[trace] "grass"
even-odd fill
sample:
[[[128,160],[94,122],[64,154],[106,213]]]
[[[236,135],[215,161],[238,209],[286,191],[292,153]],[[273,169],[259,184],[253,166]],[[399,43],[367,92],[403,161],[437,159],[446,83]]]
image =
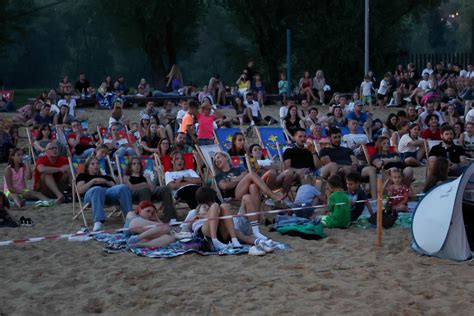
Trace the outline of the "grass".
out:
[[[14,91],[14,96],[13,100],[18,109],[19,108],[23,106],[29,102],[28,99],[31,98],[35,98],[43,91],[48,91],[48,89],[35,88],[32,88],[28,89],[13,89]]]

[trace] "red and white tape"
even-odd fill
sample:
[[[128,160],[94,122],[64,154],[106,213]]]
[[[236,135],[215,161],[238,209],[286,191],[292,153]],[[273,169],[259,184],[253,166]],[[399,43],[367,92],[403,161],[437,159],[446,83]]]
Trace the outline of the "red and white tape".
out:
[[[121,229],[109,230],[105,230],[93,232],[81,232],[69,234],[46,235],[46,236],[27,238],[21,239],[0,241],[0,246],[18,245],[43,241],[51,241],[64,239],[68,239],[72,237],[91,237],[98,234],[109,233],[121,233],[129,230],[129,228],[119,228]],[[205,221],[227,219],[242,217],[247,217],[261,215],[265,214],[286,213],[300,210],[311,209],[315,210],[327,207],[330,205],[326,204],[325,205],[309,206],[305,206],[299,207],[265,211],[254,212],[242,214],[228,215],[211,218],[204,218]],[[149,228],[170,225],[170,224],[158,223],[154,225],[143,226],[145,228]],[[181,221],[179,222],[175,222],[171,225],[175,226],[183,224],[191,224],[193,221]],[[370,200],[362,200],[352,201],[349,203],[363,203],[378,200],[376,199],[372,199]],[[333,204],[331,205],[345,205],[346,203],[342,202]],[[392,199],[399,198],[404,196],[389,197]],[[417,194],[417,196],[421,195],[425,194]]]

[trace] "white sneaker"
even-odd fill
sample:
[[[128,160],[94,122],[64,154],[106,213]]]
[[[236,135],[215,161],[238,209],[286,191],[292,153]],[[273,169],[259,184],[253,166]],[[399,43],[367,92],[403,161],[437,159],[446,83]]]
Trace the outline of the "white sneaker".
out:
[[[266,253],[273,252],[274,248],[270,245],[273,243],[272,240],[268,239],[268,240],[257,239],[256,242],[257,245],[260,249],[265,251]]]
[[[262,256],[266,254],[266,252],[258,246],[252,246],[249,250],[248,254],[254,256]]]
[[[406,101],[408,102],[411,102],[411,98],[410,97],[406,97],[402,99]]]
[[[103,226],[102,222],[98,221],[94,223],[93,229],[92,231],[94,232],[101,231],[103,227]]]
[[[256,123],[252,120],[250,124],[250,126],[254,126],[255,124]]]

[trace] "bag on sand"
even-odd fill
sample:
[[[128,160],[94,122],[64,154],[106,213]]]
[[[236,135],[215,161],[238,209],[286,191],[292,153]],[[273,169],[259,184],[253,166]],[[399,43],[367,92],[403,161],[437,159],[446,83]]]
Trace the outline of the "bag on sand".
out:
[[[398,218],[398,213],[387,206],[386,208],[382,210],[382,224],[383,228],[387,229],[393,227],[394,224]],[[374,225],[376,225],[377,221],[377,214],[375,213],[369,217],[368,222]]]

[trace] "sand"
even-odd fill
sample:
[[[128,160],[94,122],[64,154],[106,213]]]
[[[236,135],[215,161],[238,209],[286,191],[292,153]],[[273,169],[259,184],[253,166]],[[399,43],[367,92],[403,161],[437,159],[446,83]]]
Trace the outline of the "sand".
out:
[[[84,242],[50,241],[0,248],[0,315],[63,314],[70,315],[99,313],[110,314],[315,314],[403,315],[434,314],[441,315],[452,313],[471,316],[474,312],[474,282],[471,277],[473,269],[472,262],[459,263],[416,255],[410,248],[411,230],[395,228],[383,232],[383,247],[375,247],[375,229],[350,228],[345,230],[326,230],[328,237],[318,241],[309,241],[268,232],[271,238],[289,244],[291,249],[259,257],[245,256],[211,256],[187,255],[172,259],[151,259],[123,253],[105,254],[100,243],[93,241]],[[13,229],[0,228],[0,240],[40,236],[58,233],[71,233],[79,230],[82,221],[71,219],[72,204],[52,208],[16,210],[11,212],[15,217],[28,216],[34,220],[36,226]],[[105,122],[106,112],[88,109],[82,114],[91,117],[91,127],[100,120]],[[119,228],[123,224],[118,216],[107,222],[106,228]],[[423,184],[424,169],[418,169],[416,188]],[[278,108],[266,106],[263,113],[276,115]],[[137,109],[126,110],[126,116],[136,117]],[[0,165],[1,184],[3,188],[3,172],[5,165]]]

